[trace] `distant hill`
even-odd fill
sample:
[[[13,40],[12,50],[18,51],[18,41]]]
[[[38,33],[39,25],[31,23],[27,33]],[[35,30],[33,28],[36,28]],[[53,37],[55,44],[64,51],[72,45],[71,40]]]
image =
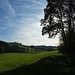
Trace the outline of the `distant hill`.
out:
[[[26,46],[21,44],[22,43],[14,42],[10,42],[0,41],[0,53],[4,53],[17,52],[29,52],[27,51],[29,47]]]
[[[27,46],[17,42],[10,42],[0,41],[0,53],[4,53],[17,52],[24,52],[25,53],[37,51],[49,51],[57,49],[57,46],[46,46],[42,45],[40,46],[36,46],[30,45],[32,46]]]
[[[43,50],[49,51],[57,49],[57,46],[48,46],[43,45],[39,46],[30,46],[33,48]]]

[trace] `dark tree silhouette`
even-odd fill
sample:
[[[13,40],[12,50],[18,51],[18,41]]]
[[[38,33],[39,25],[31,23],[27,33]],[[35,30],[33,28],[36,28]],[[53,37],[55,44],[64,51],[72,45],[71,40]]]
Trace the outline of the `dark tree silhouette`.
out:
[[[75,31],[75,1],[73,0],[47,0],[47,5],[45,9],[44,10],[44,19],[41,19],[41,25],[43,26],[42,31],[42,35],[49,34],[49,38],[55,37],[58,33],[60,33],[62,37],[64,49],[62,49],[66,52],[72,52],[71,47],[72,49],[72,45],[70,44],[74,43],[71,41],[75,40],[75,37],[73,35],[75,34],[72,35],[72,31],[74,34]]]

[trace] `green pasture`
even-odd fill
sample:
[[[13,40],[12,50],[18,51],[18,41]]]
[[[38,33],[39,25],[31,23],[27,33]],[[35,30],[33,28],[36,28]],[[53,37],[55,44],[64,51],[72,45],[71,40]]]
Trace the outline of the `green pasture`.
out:
[[[34,53],[8,53],[0,54],[0,72],[8,71],[19,67],[25,65],[29,65],[38,61],[45,57],[53,55],[56,55],[57,53],[57,51],[52,51],[54,52],[48,52]]]
[[[8,53],[0,54],[0,75],[75,75],[75,55],[70,55],[58,53],[58,51],[50,51],[52,52],[48,52],[32,53]]]

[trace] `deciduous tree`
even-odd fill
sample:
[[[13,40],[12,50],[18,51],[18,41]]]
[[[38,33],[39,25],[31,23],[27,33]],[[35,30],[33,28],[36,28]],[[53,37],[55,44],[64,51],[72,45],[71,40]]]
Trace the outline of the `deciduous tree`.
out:
[[[72,46],[70,45],[74,42],[71,41],[75,40],[75,37],[73,35],[75,34],[72,35],[72,31],[74,34],[75,31],[75,1],[73,0],[47,0],[47,5],[45,9],[44,10],[44,19],[41,19],[41,25],[43,26],[42,31],[42,35],[48,34],[49,36],[49,38],[55,37],[58,33],[60,33],[62,37],[64,48],[65,51],[68,52],[71,50]],[[68,38],[68,42],[67,44],[67,40]],[[69,34],[68,35],[68,36],[65,35]]]

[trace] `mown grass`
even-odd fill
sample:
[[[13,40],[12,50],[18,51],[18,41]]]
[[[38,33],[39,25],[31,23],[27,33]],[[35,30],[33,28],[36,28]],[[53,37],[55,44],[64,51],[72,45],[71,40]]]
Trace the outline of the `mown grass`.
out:
[[[50,56],[52,56],[58,54],[58,52],[56,51],[52,51],[54,52],[48,52],[34,53],[35,54],[29,53],[5,53],[7,54],[3,53],[5,54],[0,54],[0,74],[2,72],[11,70],[19,67],[25,65],[23,66],[28,65],[29,65],[38,61],[45,57]]]
[[[0,75],[75,75],[75,55],[66,55],[58,53],[58,51],[53,51],[49,52],[43,52],[35,54],[30,54],[26,53],[28,54],[20,53],[16,53],[2,54],[0,56],[0,73],[1,71]]]

